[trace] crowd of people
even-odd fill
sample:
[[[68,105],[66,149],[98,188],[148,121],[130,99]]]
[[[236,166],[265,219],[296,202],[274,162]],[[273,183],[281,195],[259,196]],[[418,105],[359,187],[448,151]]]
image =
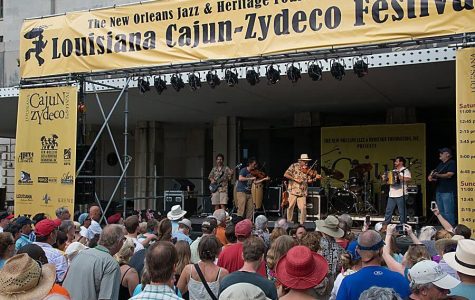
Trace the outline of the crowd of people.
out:
[[[418,235],[407,223],[401,231],[394,225],[383,226],[379,224],[372,228],[367,224],[355,231],[349,215],[333,216],[315,222],[315,230],[311,230],[300,224],[295,225],[282,218],[274,222],[274,228],[269,230],[267,217],[258,215],[253,221],[235,215],[229,216],[225,210],[219,208],[202,222],[200,235],[195,238],[190,220],[184,218],[186,211],[175,205],[165,217],[152,211],[137,212],[124,219],[120,213],[102,219],[100,207],[92,205],[87,213],[75,215],[74,222],[68,208],[57,208],[55,219],[38,213],[31,218],[0,212],[0,299],[197,299],[201,300],[230,299],[393,299],[475,299],[475,241],[470,239],[472,231],[464,225],[452,226],[439,212],[436,207],[433,211],[443,227],[438,230],[431,226],[422,227]]]

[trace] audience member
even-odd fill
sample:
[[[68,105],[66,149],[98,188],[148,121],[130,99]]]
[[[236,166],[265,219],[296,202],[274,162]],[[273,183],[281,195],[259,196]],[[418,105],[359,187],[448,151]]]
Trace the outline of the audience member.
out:
[[[191,260],[189,261],[193,264],[198,263],[200,260],[198,248],[200,242],[202,238],[208,235],[215,235],[217,228],[217,220],[214,218],[208,218],[202,223],[201,227],[202,231],[202,236],[194,240],[190,246],[191,256]]]
[[[173,234],[178,231],[179,224],[177,223],[186,215],[187,211],[183,210],[182,209],[180,205],[174,205],[171,209],[171,211],[167,213],[167,217],[172,223],[172,234]]]
[[[282,236],[287,235],[287,231],[280,227],[275,227],[272,231],[270,235],[270,243],[272,244],[278,237]]]
[[[437,218],[444,229],[454,234],[464,236],[465,239],[470,239],[472,234],[471,230],[467,226],[462,224],[458,224],[454,227],[450,224],[448,220],[447,221],[440,212],[438,207],[436,207],[436,208],[432,210],[434,214]]]
[[[65,251],[65,254],[67,258],[68,262],[68,264],[71,264],[72,260],[83,250],[87,249],[87,247],[81,243],[79,242],[74,242],[70,244]]]
[[[428,251],[431,257],[436,256],[437,252],[435,248],[435,233],[438,231],[432,226],[425,226],[421,228],[418,238],[420,242],[426,245]]]
[[[353,222],[352,217],[348,214],[343,214],[339,216],[338,217],[339,222],[345,222],[348,228],[352,228]]]
[[[68,219],[69,220],[63,220],[60,225],[58,230],[66,234],[67,238],[67,243],[66,241],[65,250],[73,241],[74,243],[75,233],[75,227],[74,222]]]
[[[210,300],[217,299],[221,280],[229,273],[226,269],[218,267],[214,263],[221,250],[221,242],[213,235],[209,234],[201,238],[198,248],[199,258],[199,262],[187,265],[182,272],[177,285],[182,294],[189,293],[189,300]]]
[[[447,263],[450,267],[456,270],[461,282],[459,285],[451,290],[451,295],[458,296],[466,297],[468,299],[473,299],[475,292],[475,241],[469,239],[465,239],[458,241],[457,251],[444,254],[443,258]]]
[[[339,222],[337,218],[333,215],[329,215],[325,220],[320,220],[316,221],[316,231],[322,232],[322,237],[320,241],[320,247],[322,252],[322,256],[327,260],[329,267],[329,271],[330,277],[333,281],[336,277],[340,269],[340,265],[339,260],[341,256],[344,252],[344,250],[335,240],[335,238],[342,238],[345,234],[343,230],[338,227]]]
[[[277,228],[282,228],[287,234],[287,232],[289,228],[289,223],[288,223],[286,218],[282,217],[281,217],[277,219],[274,224],[274,229]]]
[[[357,250],[357,241],[353,241],[349,243],[347,248],[347,252],[342,254],[341,259],[342,268],[343,272],[339,273],[334,282],[330,297],[330,300],[336,299],[341,283],[346,276],[356,273],[362,267],[361,258]]]
[[[71,219],[71,215],[68,208],[63,206],[64,207],[61,207],[57,208],[55,212],[57,219],[61,220],[59,221],[69,220]]]
[[[134,247],[134,252],[144,249],[144,246],[138,241],[137,237],[138,235],[139,219],[137,215],[134,215],[127,217],[124,223],[125,228],[127,232],[126,238],[132,241],[133,244],[135,248]]]
[[[118,213],[113,214],[108,217],[107,219],[107,223],[110,224],[118,224],[123,225],[124,223],[124,219],[122,218],[122,214],[118,212]],[[137,218],[138,220],[138,217]]]
[[[379,233],[373,230],[368,230],[359,235],[358,240],[357,251],[361,257],[362,267],[359,271],[353,274],[346,276],[343,280],[337,295],[337,300],[349,299],[358,299],[362,292],[373,286],[394,288],[397,293],[403,298],[408,297],[410,293],[409,286],[409,282],[399,273],[391,271],[384,267],[381,267],[382,257],[382,250],[384,243]]]
[[[15,223],[10,223],[5,227],[4,232],[7,232],[11,233],[15,242],[19,240],[21,236],[21,226]],[[32,241],[32,242],[36,240],[36,236],[35,236],[34,232],[31,232],[29,236],[30,241]]]
[[[229,289],[233,289],[240,288],[233,286],[238,283],[249,283],[258,287],[265,293],[267,297],[274,300],[278,298],[276,287],[272,282],[256,273],[263,265],[265,248],[264,242],[258,237],[251,236],[245,239],[242,244],[238,242],[236,245],[242,245],[242,255],[244,262],[241,268],[225,277],[221,282],[219,292],[220,294]],[[251,222],[247,219],[242,221],[236,225],[236,233],[239,233],[238,226],[243,222]],[[231,247],[230,245],[225,251]]]
[[[159,228],[157,238],[158,241],[166,241],[170,242],[172,239],[172,223],[167,217],[159,222]]]
[[[20,225],[20,235],[19,239],[16,240],[15,245],[15,249],[17,250],[24,246],[33,243],[30,239],[30,235],[32,231],[32,227],[31,226],[32,222],[28,217],[24,216],[20,216],[15,222],[19,227]]]
[[[185,241],[189,243],[187,244],[190,244],[194,241],[189,237],[191,230],[192,226],[191,221],[185,218],[178,222],[178,229],[176,232],[172,233],[172,239],[176,239],[176,241]]]
[[[0,233],[4,231],[4,229],[10,222],[14,217],[14,215],[8,213],[8,212],[2,211],[4,212],[0,212]]]
[[[105,227],[100,236],[97,247],[81,251],[72,262],[65,280],[63,286],[70,292],[72,299],[110,299],[114,300],[118,299],[120,283],[120,268],[118,263],[113,257],[121,248],[126,239],[121,225],[112,224]]]
[[[126,239],[121,248],[114,256],[120,267],[120,283],[118,299],[121,300],[126,300],[132,297],[134,291],[136,287],[139,283],[139,277],[137,271],[132,267],[129,264],[130,259],[134,253],[135,245],[131,239]]]
[[[178,260],[176,264],[175,273],[175,284],[177,283],[183,270],[190,262],[191,257],[191,253],[189,244],[185,241],[181,240],[183,241],[178,241],[175,243],[175,247],[177,251]]]
[[[235,233],[235,225],[232,223],[230,223],[226,225],[225,233],[225,237],[227,242],[227,244],[223,244],[223,248],[228,246],[237,242],[237,239]]]
[[[444,254],[456,251],[459,239],[463,239],[463,237],[458,235],[454,235],[451,239],[440,239],[436,241],[435,245],[438,255],[432,258],[433,261],[437,262],[443,271],[456,278],[459,279],[456,271],[447,264],[443,258]]]
[[[315,293],[314,288],[323,282],[328,272],[328,263],[322,256],[312,251],[308,248],[304,246],[295,246],[288,251],[278,262],[276,268],[276,275],[278,280],[282,285],[285,291],[285,295],[279,298],[283,300],[318,299]],[[325,284],[328,284],[328,279]]]
[[[302,236],[307,233],[307,231],[304,225],[300,224],[296,226],[295,231],[295,237],[297,240],[301,240]]]
[[[99,222],[101,218],[101,210],[99,206],[97,205],[92,205],[89,209],[89,218],[91,219],[91,223],[89,227],[87,229],[87,237],[89,241],[100,236],[102,229],[99,223]]]
[[[226,230],[226,220],[227,216],[226,215],[226,211],[223,209],[219,209],[214,211],[213,216],[216,219],[218,226],[216,230],[216,236],[223,246],[227,245],[228,241],[227,241],[225,232]]]
[[[80,234],[79,232],[80,237],[78,241],[85,245],[86,243],[87,245],[88,233],[88,229],[91,224],[91,220],[88,213],[82,213],[78,218],[78,222],[79,222],[81,226],[80,229]]]
[[[146,269],[150,276],[150,283],[145,286],[142,292],[130,299],[133,300],[146,300],[150,299],[165,300],[181,300],[182,298],[176,295],[173,289],[174,288],[175,272],[175,266],[178,259],[177,256],[177,251],[172,243],[164,241],[158,241],[149,247],[146,257]]]
[[[269,249],[270,245],[270,234],[267,227],[268,225],[268,220],[265,215],[260,215],[255,218],[255,219],[254,223],[255,227],[253,234],[263,239],[264,243],[266,247],[266,251]]]
[[[52,245],[53,247],[54,248],[58,250],[64,255],[65,250],[67,245],[68,238],[67,234],[63,232],[58,230],[56,234],[56,242]],[[58,220],[60,219],[56,219],[54,220]]]
[[[12,235],[8,232],[1,232],[0,235],[0,269],[4,267],[5,262],[14,255],[15,251],[15,243]]]
[[[350,241],[351,237],[350,238],[351,233],[351,229],[352,228],[348,227],[347,223],[343,221],[339,221],[338,227],[343,230],[344,234],[344,236],[340,238],[337,238],[335,239],[338,244],[344,249],[346,249]]]
[[[300,241],[300,245],[308,247],[308,248],[314,252],[318,253],[321,249],[320,248],[320,241],[322,236],[321,236],[320,232],[307,232],[301,237]]]
[[[271,281],[275,281],[275,268],[280,258],[287,253],[290,249],[298,244],[296,240],[290,236],[286,235],[282,235],[272,242],[269,250],[268,250],[266,259],[267,263],[268,277]]]
[[[359,300],[404,300],[391,288],[386,288],[374,286],[368,289],[361,293]]]

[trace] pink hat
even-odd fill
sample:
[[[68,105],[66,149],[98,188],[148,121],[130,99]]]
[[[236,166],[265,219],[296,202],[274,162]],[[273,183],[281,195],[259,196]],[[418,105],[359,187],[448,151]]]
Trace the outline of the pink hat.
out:
[[[324,257],[312,251],[308,248],[304,246],[295,246],[288,251],[278,262],[276,268],[276,277],[283,285],[289,288],[303,290],[315,287],[316,286],[321,283],[327,274],[328,270],[328,264]]]
[[[117,214],[114,214],[108,217],[107,220],[108,224],[117,224],[120,220],[122,216],[120,213],[115,213]]]
[[[248,219],[244,219],[236,224],[235,229],[235,236],[238,237],[238,236],[247,237],[251,235],[253,223]]]

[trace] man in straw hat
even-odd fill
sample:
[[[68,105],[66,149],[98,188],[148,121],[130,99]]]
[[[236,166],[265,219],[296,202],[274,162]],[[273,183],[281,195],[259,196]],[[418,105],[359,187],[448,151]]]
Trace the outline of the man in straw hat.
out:
[[[400,297],[404,299],[410,295],[409,283],[402,275],[398,273],[381,266],[382,260],[382,254],[384,243],[379,233],[373,230],[368,230],[359,235],[358,240],[357,251],[361,257],[362,267],[359,271],[344,278],[337,295],[337,300],[352,299],[358,299],[362,292],[373,286],[382,287],[388,287],[393,288]]]
[[[410,295],[410,299],[419,300],[439,300],[446,299],[449,291],[459,285],[460,281],[444,272],[438,264],[430,260],[424,260],[415,264],[409,271],[409,275],[411,279],[410,285],[412,294]]]
[[[454,252],[444,254],[443,258],[449,266],[456,270],[459,277],[461,281],[461,284],[451,290],[451,295],[462,296],[468,299],[474,299],[475,295],[475,240],[464,239],[458,241],[457,250]]]
[[[345,234],[343,230],[339,226],[339,221],[334,215],[330,215],[324,220],[320,220],[316,221],[316,231],[321,232],[323,236],[320,242],[320,247],[322,250],[322,254],[328,262],[329,266],[329,272],[334,280],[340,270],[339,266],[340,260],[341,255],[344,253],[344,249],[336,242],[335,238],[342,238]]]
[[[179,221],[186,215],[187,211],[183,210],[182,209],[180,205],[175,205],[171,208],[170,212],[167,213],[167,218],[171,221],[172,225],[172,234],[177,232],[178,230],[179,225]]]
[[[308,183],[309,183],[316,179],[321,179],[320,175],[318,175],[313,179],[308,176],[308,163],[311,159],[309,158],[307,154],[301,154],[298,162],[291,164],[284,174],[284,177],[289,180],[288,186],[289,198],[289,206],[287,209],[287,220],[292,223],[295,205],[297,204],[298,208],[300,211],[300,224],[304,224],[306,217],[306,200],[308,187]]]
[[[288,251],[278,262],[276,268],[276,276],[279,282],[285,287],[290,289],[288,293],[279,299],[315,299],[314,288],[324,281],[328,271],[328,264],[324,257],[312,251],[308,248],[304,246],[295,246]]]

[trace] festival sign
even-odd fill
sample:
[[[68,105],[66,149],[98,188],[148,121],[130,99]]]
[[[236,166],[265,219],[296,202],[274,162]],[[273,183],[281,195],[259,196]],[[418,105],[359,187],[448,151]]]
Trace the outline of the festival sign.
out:
[[[457,51],[456,62],[456,94],[457,148],[457,159],[458,201],[458,222],[472,229],[472,237],[475,236],[475,136],[475,48],[469,48]]]
[[[340,127],[323,127],[321,131],[321,151],[328,154],[322,155],[321,165],[326,168],[340,171],[344,176],[342,181],[349,181],[347,189],[352,190],[358,197],[362,192],[363,186],[358,190],[353,191],[350,177],[351,161],[358,160],[358,171],[367,172],[368,180],[366,188],[374,196],[380,193],[382,187],[381,174],[393,170],[395,157],[400,156],[406,158],[406,167],[410,170],[412,179],[407,186],[415,192],[422,193],[422,214],[426,215],[425,211],[426,169],[426,151],[425,124],[392,124],[387,125],[344,126]],[[332,180],[331,185],[343,188],[343,183],[337,180]],[[377,203],[377,199],[373,199],[373,205]]]
[[[467,32],[475,32],[474,11],[473,1],[445,0],[420,0],[400,1],[378,0],[220,0],[216,1],[196,0],[154,1],[110,8],[70,13],[50,17],[26,20],[22,26],[20,40],[20,71],[22,79],[61,74],[101,71],[233,58],[248,57],[309,50],[325,47],[335,47],[402,40],[411,40],[426,37],[450,35]]]
[[[14,199],[15,215],[26,215],[31,216],[43,212],[54,218],[56,208],[63,206],[68,207],[70,212],[74,211],[76,144],[77,110],[77,87],[66,86],[68,87],[59,87],[28,89],[20,89],[17,122],[15,158],[15,195]]]

